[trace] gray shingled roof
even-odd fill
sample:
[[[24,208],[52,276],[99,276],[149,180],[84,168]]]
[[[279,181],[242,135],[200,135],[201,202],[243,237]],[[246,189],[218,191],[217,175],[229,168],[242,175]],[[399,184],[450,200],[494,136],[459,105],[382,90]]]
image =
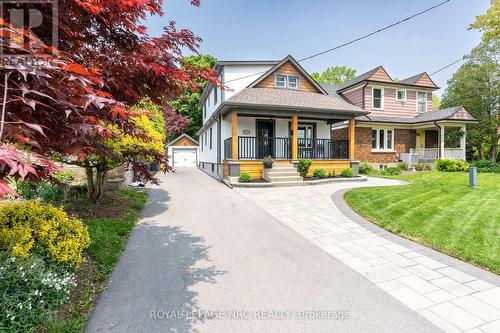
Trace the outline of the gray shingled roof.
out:
[[[351,86],[355,85],[370,78],[379,68],[383,68],[382,66],[378,66],[378,67],[359,75],[356,77],[343,83],[344,84],[339,85],[337,90],[340,90],[345,88]]]
[[[330,95],[336,97],[341,97],[337,92],[339,89],[340,85],[330,84],[324,83],[320,83],[321,87]]]
[[[400,81],[399,82],[399,83],[406,84],[415,84],[420,78],[424,73],[424,72],[417,74],[408,78],[404,79]]]
[[[455,107],[434,111],[422,113],[413,118],[405,117],[391,117],[371,115],[365,116],[357,117],[357,120],[366,121],[376,122],[399,123],[405,123],[409,124],[429,122],[441,120],[445,120],[451,117],[463,108],[462,106]]]
[[[246,88],[234,95],[225,102],[228,104],[246,104],[254,106],[272,106],[298,108],[330,110],[342,111],[365,112],[364,110],[347,102],[341,98],[330,95],[325,95],[318,93],[286,89],[260,88]]]

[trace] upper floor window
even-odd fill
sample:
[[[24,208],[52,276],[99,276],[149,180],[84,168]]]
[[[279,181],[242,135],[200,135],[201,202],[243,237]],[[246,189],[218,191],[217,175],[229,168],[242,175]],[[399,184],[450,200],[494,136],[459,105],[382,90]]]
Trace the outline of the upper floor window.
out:
[[[212,128],[210,128],[210,149],[212,149]]]
[[[279,88],[283,88],[298,89],[299,87],[299,77],[297,76],[289,75],[291,76],[280,74],[276,74],[275,77],[275,86]]]
[[[372,128],[372,151],[390,151],[394,150],[394,140],[393,133],[394,133],[393,129],[380,129]]]
[[[206,102],[203,106],[203,117],[206,118]]]
[[[405,102],[406,100],[406,90],[397,90],[396,93],[396,100],[399,102]]]
[[[417,92],[417,111],[420,112],[426,112],[427,110],[427,92]]]
[[[216,85],[214,88],[214,97],[213,101],[214,103],[214,107],[217,103],[218,99],[218,90]]]
[[[383,88],[377,88],[373,87],[372,92],[373,97],[372,108],[377,109],[382,109],[383,107]]]

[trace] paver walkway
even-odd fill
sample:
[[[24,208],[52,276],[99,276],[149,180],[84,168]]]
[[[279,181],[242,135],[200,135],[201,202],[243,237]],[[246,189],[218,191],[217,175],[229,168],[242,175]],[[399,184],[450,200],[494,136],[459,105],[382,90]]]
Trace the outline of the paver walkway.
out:
[[[162,185],[149,188],[150,195],[139,224],[134,230],[105,290],[101,296],[89,322],[86,332],[211,332],[256,332],[260,333],[273,332],[398,332],[440,332],[439,328],[398,301],[377,286],[286,226],[250,200],[209,177],[197,169],[182,169],[172,175],[161,175]]]
[[[393,180],[370,178],[366,183],[343,183],[304,187],[253,189],[237,189],[244,197],[260,206],[284,224],[369,280],[398,300],[448,332],[481,332],[496,333],[500,332],[500,277],[496,275],[394,235],[374,225],[355,214],[342,200],[342,193],[348,188],[370,186],[397,185],[402,183]]]

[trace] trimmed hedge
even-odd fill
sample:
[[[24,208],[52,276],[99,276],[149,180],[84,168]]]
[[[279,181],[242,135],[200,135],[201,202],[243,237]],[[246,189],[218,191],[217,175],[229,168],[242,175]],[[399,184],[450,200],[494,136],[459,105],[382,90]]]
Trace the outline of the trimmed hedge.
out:
[[[322,168],[318,168],[320,169],[315,169],[313,172],[313,176],[319,178],[325,178],[326,176],[326,170]]]

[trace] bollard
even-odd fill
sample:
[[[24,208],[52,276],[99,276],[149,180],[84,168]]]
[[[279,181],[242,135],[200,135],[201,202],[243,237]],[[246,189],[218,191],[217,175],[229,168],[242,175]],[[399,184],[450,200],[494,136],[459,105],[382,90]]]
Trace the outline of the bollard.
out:
[[[475,187],[477,186],[477,167],[470,167],[469,170],[469,186],[474,188]]]

